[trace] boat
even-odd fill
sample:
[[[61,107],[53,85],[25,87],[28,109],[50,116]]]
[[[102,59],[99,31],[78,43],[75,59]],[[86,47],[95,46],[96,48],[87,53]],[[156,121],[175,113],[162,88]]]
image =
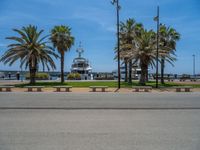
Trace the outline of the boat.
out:
[[[93,80],[92,68],[90,64],[89,65],[89,60],[83,57],[82,54],[84,53],[84,49],[82,47],[80,42],[79,46],[76,51],[78,53],[78,57],[74,58],[73,61],[73,62],[71,66],[71,73],[76,73],[80,74],[81,78],[81,80]]]

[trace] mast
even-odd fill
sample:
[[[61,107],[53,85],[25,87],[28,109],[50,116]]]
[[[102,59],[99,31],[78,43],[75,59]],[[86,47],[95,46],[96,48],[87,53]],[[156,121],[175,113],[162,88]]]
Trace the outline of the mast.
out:
[[[81,43],[80,41],[79,46],[76,51],[78,53],[78,57],[81,58],[82,53],[83,55],[84,49],[82,47]]]

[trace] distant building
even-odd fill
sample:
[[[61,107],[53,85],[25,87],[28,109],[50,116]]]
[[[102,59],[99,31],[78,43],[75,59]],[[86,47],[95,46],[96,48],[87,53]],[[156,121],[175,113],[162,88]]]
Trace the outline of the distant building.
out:
[[[5,78],[5,73],[4,72],[0,72],[0,78],[4,78],[3,79]]]
[[[138,80],[139,78],[140,80],[141,73],[141,69],[137,64],[133,64],[132,69],[132,79]],[[122,80],[126,79],[125,78],[125,66],[124,65],[120,67],[121,77]],[[118,77],[118,70],[114,70],[113,73],[115,79],[119,78]],[[127,74],[129,77],[129,72],[127,68]]]
[[[94,80],[114,80],[114,76],[112,72],[93,72],[93,76]]]
[[[92,68],[89,63],[89,62],[86,58],[82,57],[82,52],[83,54],[84,50],[81,45],[82,44],[80,44],[76,51],[78,53],[78,57],[74,59],[72,64],[71,67],[71,73],[79,73],[81,75],[81,79],[84,80],[93,80]]]

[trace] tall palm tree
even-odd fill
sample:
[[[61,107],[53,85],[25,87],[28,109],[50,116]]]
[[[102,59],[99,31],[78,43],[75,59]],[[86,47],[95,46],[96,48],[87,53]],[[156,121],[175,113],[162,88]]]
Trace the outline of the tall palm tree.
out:
[[[67,26],[59,25],[61,26],[55,26],[51,31],[51,38],[50,38],[52,42],[54,47],[57,48],[57,49],[61,56],[61,83],[64,83],[64,56],[66,51],[70,51],[69,50],[74,43],[74,38],[71,34],[71,28],[70,28]]]
[[[14,43],[9,45],[8,44],[8,49],[3,55],[0,60],[6,64],[8,63],[10,66],[18,60],[21,62],[20,66],[21,68],[24,64],[26,69],[29,68],[30,76],[30,83],[33,84],[35,83],[35,77],[40,63],[42,64],[43,68],[47,67],[48,71],[50,68],[55,69],[56,69],[56,67],[52,57],[58,58],[58,55],[54,53],[54,51],[52,47],[48,46],[46,41],[43,41],[48,37],[46,36],[41,38],[41,34],[43,33],[43,30],[38,30],[36,26],[34,26],[30,25],[26,27],[22,27],[22,29],[12,29],[19,35],[17,36],[9,37],[5,38],[14,41]]]
[[[127,22],[121,22],[120,25],[120,40],[121,48],[120,52],[125,64],[125,81],[127,81],[127,74],[129,74],[129,79],[129,83],[132,83],[132,60],[130,56],[131,46],[133,42],[135,37],[138,33],[138,28],[141,28],[142,26],[142,24],[138,24],[134,19],[129,19],[125,21]],[[127,62],[129,65],[128,64],[129,68],[128,70],[127,66]],[[129,73],[128,72],[129,69]]]
[[[176,44],[179,39],[180,41],[180,35],[175,29],[170,27],[166,27],[165,25],[161,25],[160,28],[160,49],[161,65],[161,83],[164,84],[164,75],[165,61],[166,61],[172,64],[172,62],[176,60],[174,56],[175,56]]]
[[[156,59],[156,49],[155,45],[156,41],[156,34],[153,30],[147,31],[146,29],[142,28],[140,28],[140,33],[138,33],[135,39],[135,43],[133,44],[132,51],[132,58],[133,58],[135,62],[139,62],[141,69],[141,77],[139,82],[141,85],[145,85],[148,71],[148,67],[151,66],[155,66],[154,60]]]

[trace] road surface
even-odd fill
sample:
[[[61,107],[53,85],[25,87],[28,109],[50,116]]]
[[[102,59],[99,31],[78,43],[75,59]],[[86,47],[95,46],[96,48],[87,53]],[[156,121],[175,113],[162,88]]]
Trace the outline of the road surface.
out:
[[[0,150],[88,150],[200,150],[200,93],[146,93],[131,94],[95,93],[81,93],[77,94],[69,93],[10,93],[0,93]]]

